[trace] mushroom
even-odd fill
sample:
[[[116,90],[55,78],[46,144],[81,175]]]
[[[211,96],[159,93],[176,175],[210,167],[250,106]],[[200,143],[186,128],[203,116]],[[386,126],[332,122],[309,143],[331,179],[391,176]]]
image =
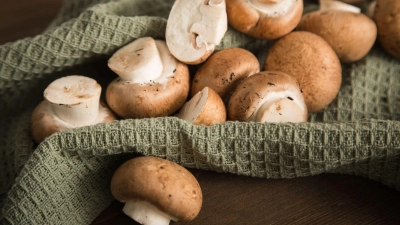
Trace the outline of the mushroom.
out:
[[[303,0],[226,0],[226,9],[228,18],[228,22],[232,27],[241,32],[257,38],[270,40],[279,38],[293,30],[300,20],[303,12]]]
[[[199,64],[208,58],[220,43],[227,30],[227,20],[225,0],[192,0],[188,1],[180,0],[176,0],[173,5],[167,21],[166,32],[166,42],[172,54],[179,60],[187,64]]]
[[[243,80],[235,90],[230,99],[228,107],[228,114],[229,120],[233,120],[249,122],[249,121],[260,122],[306,122],[308,117],[307,108],[305,104],[301,89],[296,79],[293,77],[282,72],[276,71],[262,71]]]
[[[236,87],[242,80],[251,75],[260,71],[260,64],[257,58],[250,52],[241,48],[225,48],[211,55],[200,67],[196,72],[192,80],[191,91],[190,96],[193,96],[205,87],[209,87],[219,94],[227,106],[231,94]]]
[[[377,34],[377,29],[374,21],[364,14],[360,13],[360,8],[338,1],[330,0],[320,0],[321,8],[318,10],[305,14],[302,18],[296,29],[297,30],[308,31],[318,35],[325,39],[333,48],[342,63],[352,63],[357,61],[366,56],[373,46],[375,42]]]
[[[34,108],[31,118],[31,131],[35,142],[39,144],[47,137],[57,132],[78,127],[93,125],[99,123],[111,122],[116,119],[113,113],[104,103],[100,101],[101,87],[94,79],[88,77],[76,75],[72,75],[57,79],[48,85],[44,92],[44,100]]]
[[[374,21],[376,22],[378,33],[378,40],[382,47],[391,55],[400,60],[400,0],[377,0],[373,16]]]
[[[108,61],[108,67],[120,76],[112,81],[108,86],[106,92],[106,100],[110,107],[115,113],[123,118],[142,118],[168,116],[177,111],[185,102],[189,93],[190,78],[189,73],[188,66],[180,62],[173,57],[169,51],[165,41],[159,40],[155,40],[150,37],[144,37],[136,40],[118,50]]]
[[[316,112],[321,110],[331,103],[337,95],[341,86],[342,76],[342,71],[340,62],[336,54],[330,45],[321,37],[312,33],[304,31],[294,31],[276,41],[267,52],[264,65],[264,70],[269,71],[280,71],[295,77],[299,83],[302,89],[306,104],[309,112]]]
[[[199,184],[193,174],[183,167],[175,163],[168,160],[150,156],[141,156],[127,161],[120,166],[115,172],[111,180],[111,192],[115,199],[125,203],[123,210],[124,213],[139,223],[147,225],[165,225],[169,224],[170,220],[179,221],[188,221],[192,220],[197,216],[201,209],[202,203],[202,192]]]
[[[225,105],[220,96],[212,89],[207,86],[193,96],[188,102],[183,105],[178,114],[177,117],[192,123],[195,125],[207,125],[207,126],[219,123],[222,123],[226,121],[227,114]]]

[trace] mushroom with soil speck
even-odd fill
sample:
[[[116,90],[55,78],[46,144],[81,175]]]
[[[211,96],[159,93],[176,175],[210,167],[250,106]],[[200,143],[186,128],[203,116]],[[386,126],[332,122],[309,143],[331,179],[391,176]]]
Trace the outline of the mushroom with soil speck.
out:
[[[106,100],[111,109],[118,115],[123,118],[144,118],[169,116],[176,112],[185,102],[189,94],[190,79],[188,66],[178,61],[170,53],[165,41],[161,40],[156,40],[150,37],[144,37],[136,40],[121,48],[109,59],[108,64],[109,68],[120,76],[112,81],[108,86],[106,92]]]
[[[282,72],[276,71],[262,71],[247,78],[240,83],[233,93],[229,101],[228,110],[228,120],[250,122],[248,121],[261,122],[291,122],[295,123],[300,122],[306,122],[308,118],[307,107],[304,101],[301,88],[295,78]]]
[[[64,130],[101,123],[110,122],[116,119],[114,114],[104,103],[100,101],[101,87],[94,79],[88,77],[76,75],[72,75],[57,79],[48,85],[44,92],[44,100],[33,111],[31,119],[31,129],[34,140],[38,143],[42,142],[47,137],[54,133]]]
[[[177,221],[188,221],[192,220],[197,216],[201,209],[202,203],[202,191],[198,182],[191,172],[183,167],[175,163],[168,160],[150,156],[141,156],[127,161],[120,166],[115,172],[111,181],[111,192],[115,199],[125,203],[123,210],[124,213],[139,223],[146,225],[168,225],[170,220]]]

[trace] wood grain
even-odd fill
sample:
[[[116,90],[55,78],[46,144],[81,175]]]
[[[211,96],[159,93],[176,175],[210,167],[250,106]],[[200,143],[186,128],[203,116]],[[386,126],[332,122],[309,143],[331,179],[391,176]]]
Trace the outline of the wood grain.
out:
[[[202,210],[195,220],[185,223],[170,223],[174,224],[236,224],[364,224],[400,224],[400,194],[395,190],[373,181],[360,177],[346,175],[330,174],[291,179],[268,180],[192,169],[192,173],[196,176],[202,188],[204,197]],[[52,20],[61,6],[62,0],[16,0],[10,1],[0,0],[0,44],[39,34]],[[137,224],[121,212],[122,204],[115,201],[92,222],[97,225],[116,224]]]

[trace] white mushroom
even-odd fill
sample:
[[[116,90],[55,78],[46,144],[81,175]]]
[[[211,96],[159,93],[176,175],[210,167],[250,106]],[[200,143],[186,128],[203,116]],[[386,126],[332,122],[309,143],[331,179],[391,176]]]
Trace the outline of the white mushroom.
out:
[[[202,192],[199,184],[195,177],[188,170],[181,166],[168,160],[149,156],[143,156],[129,160],[120,166],[115,172],[111,181],[111,194],[118,200],[125,203],[122,211],[140,224],[149,225],[168,225],[170,220],[179,221],[189,221],[194,219],[200,211],[202,204]]]
[[[63,77],[54,81],[45,89],[44,94],[45,100],[40,103],[34,110],[32,114],[32,133],[35,140],[38,144],[41,142],[47,137],[56,132],[63,130],[100,123],[112,121],[116,119],[112,111],[107,108],[106,105],[100,102],[101,87],[94,79],[83,76],[74,75]]]
[[[220,42],[227,31],[227,20],[225,0],[176,0],[170,12],[166,29],[166,42],[172,54],[179,60],[188,64],[198,64],[206,60]]]
[[[106,92],[106,100],[112,110],[117,114],[123,118],[142,118],[166,116],[171,115],[179,109],[185,102],[189,93],[189,80],[190,80],[188,67],[174,58],[169,51],[164,41],[160,40],[155,40],[150,37],[145,37],[136,40],[117,51],[109,60],[108,65],[110,69],[117,73],[120,77],[111,82],[108,86]]]

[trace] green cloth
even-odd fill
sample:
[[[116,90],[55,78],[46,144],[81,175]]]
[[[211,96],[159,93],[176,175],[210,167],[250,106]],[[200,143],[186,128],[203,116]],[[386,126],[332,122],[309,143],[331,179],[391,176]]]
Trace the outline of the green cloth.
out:
[[[34,144],[30,131],[30,116],[34,108],[43,98],[43,91],[48,84],[59,77],[75,74],[88,76],[96,79],[104,87],[117,76],[107,69],[107,60],[116,50],[139,37],[150,36],[163,39],[168,14],[174,0],[65,0],[63,7],[51,25],[40,35],[0,46],[0,203],[1,209],[0,224],[90,224],[113,200],[109,189],[110,179],[115,169],[123,162],[137,155],[153,155],[169,159],[186,167],[267,178],[291,178],[326,173],[340,173],[362,176],[400,190],[400,61],[393,58],[375,46],[368,56],[356,63],[344,67],[342,87],[336,99],[325,110],[310,115],[310,122],[297,124],[284,123],[280,124],[231,122],[207,127],[193,125],[173,117],[135,120],[120,120],[107,124],[101,124],[60,132],[51,136],[38,146]],[[271,42],[255,40],[237,32],[230,28],[218,49],[235,46],[249,49],[261,58]]]

